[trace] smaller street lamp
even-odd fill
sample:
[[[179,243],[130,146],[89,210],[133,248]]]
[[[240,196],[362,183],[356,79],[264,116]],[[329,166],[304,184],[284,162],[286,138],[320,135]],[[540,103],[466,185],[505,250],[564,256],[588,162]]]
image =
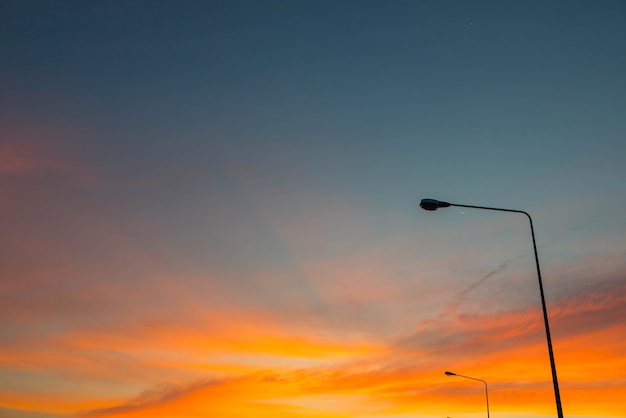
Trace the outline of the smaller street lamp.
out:
[[[456,376],[482,382],[485,386],[486,400],[487,410],[487,414],[488,418],[489,418],[490,415],[489,408],[488,393],[487,382],[481,379],[479,379],[454,373],[449,371],[445,371],[446,376]]]

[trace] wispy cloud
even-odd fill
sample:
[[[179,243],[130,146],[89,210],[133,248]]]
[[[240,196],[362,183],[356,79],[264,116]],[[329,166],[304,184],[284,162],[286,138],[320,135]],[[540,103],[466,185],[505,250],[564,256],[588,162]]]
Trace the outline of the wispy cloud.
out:
[[[189,394],[200,391],[207,388],[223,384],[225,381],[213,381],[198,381],[185,386],[177,386],[169,384],[162,384],[154,387],[143,392],[136,397],[120,405],[96,409],[84,412],[78,414],[79,417],[92,418],[116,416],[158,407],[165,404],[179,401]]]
[[[447,310],[443,314],[443,316],[447,316],[456,312],[459,308],[465,301],[470,293],[474,290],[482,285],[488,280],[493,277],[503,272],[506,268],[507,264],[511,261],[509,260],[503,262],[497,267],[493,270],[484,275],[478,280],[461,291],[455,295],[453,302],[449,306]]]

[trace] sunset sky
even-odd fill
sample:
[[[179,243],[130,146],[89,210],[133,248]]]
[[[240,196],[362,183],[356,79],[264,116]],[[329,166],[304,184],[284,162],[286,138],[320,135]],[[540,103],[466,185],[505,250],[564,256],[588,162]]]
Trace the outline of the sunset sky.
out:
[[[130,1],[0,0],[0,418],[243,418],[478,418],[486,415],[484,386],[480,382],[443,375],[446,370],[487,381],[492,418],[544,418],[557,416],[529,225],[524,215],[457,208],[428,212],[419,209],[419,199],[430,197],[457,203],[525,210],[533,216],[565,417],[605,418],[626,416],[626,5],[625,1],[560,1],[136,0]]]

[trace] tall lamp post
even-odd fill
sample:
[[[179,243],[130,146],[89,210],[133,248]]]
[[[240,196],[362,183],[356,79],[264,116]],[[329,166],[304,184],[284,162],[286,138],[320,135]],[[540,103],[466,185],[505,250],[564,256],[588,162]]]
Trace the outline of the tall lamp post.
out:
[[[485,386],[486,399],[487,411],[487,417],[489,418],[490,414],[489,411],[488,390],[487,386],[487,382],[481,379],[479,379],[454,373],[449,371],[445,371],[446,376],[455,376],[462,377],[464,378],[482,382]]]
[[[551,367],[553,384],[558,418],[563,418],[562,408],[556,368],[553,351],[549,327],[548,316],[546,307],[538,256],[532,219],[527,212],[519,210],[496,208],[470,205],[454,204],[448,202],[431,199],[422,199],[420,203],[421,208],[428,211],[434,211],[440,208],[444,208],[452,206],[468,208],[489,210],[505,212],[520,213],[526,215],[530,223],[531,233],[537,272],[546,334],[549,355]]]

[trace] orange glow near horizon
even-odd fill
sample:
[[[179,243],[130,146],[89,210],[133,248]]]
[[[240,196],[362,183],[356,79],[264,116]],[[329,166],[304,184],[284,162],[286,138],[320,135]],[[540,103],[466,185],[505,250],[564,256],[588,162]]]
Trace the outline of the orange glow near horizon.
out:
[[[491,411],[499,415],[532,413],[550,416],[553,412],[553,397],[545,345],[541,339],[541,328],[529,326],[539,312],[526,309],[505,314],[467,318],[459,317],[448,324],[463,332],[475,330],[466,341],[459,341],[458,347],[442,346],[435,350],[389,341],[383,345],[334,337],[312,338],[310,334],[297,334],[274,323],[232,323],[220,334],[205,335],[188,327],[153,323],[129,330],[66,333],[46,347],[5,347],[0,349],[1,363],[21,368],[26,373],[59,373],[67,379],[68,388],[48,386],[21,393],[0,392],[0,403],[6,408],[25,410],[42,410],[85,417],[108,417],[201,416],[240,417],[247,416],[288,417],[437,416],[443,409],[452,416],[484,411],[482,387],[464,379],[443,376],[443,370],[452,369],[459,373],[482,378],[489,382]],[[625,409],[614,401],[622,394],[626,344],[623,324],[608,324],[607,328],[581,334],[572,329],[555,343],[565,411],[609,417],[624,415]],[[92,389],[79,391],[71,387],[83,379],[101,382],[101,388],[96,395]],[[624,296],[612,294],[609,308],[623,310]],[[523,332],[490,333],[508,323],[517,325]],[[565,310],[554,321],[555,330],[569,325]],[[516,343],[501,345],[482,354],[476,346],[490,347],[512,337]],[[574,315],[598,312],[597,306],[579,306]],[[118,382],[117,394],[106,394],[113,387],[105,382]],[[169,381],[152,387],[143,386],[145,381]],[[462,355],[475,350],[469,360]]]

